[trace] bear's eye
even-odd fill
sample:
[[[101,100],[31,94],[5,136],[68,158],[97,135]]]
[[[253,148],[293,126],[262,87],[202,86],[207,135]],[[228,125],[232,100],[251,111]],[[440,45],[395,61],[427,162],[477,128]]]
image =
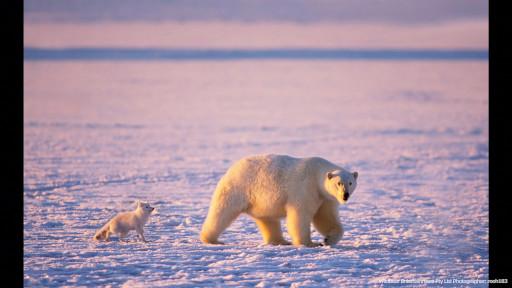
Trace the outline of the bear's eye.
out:
[[[341,186],[341,182],[338,182],[338,186]]]
[[[349,182],[349,186],[353,185],[352,184],[352,182]]]

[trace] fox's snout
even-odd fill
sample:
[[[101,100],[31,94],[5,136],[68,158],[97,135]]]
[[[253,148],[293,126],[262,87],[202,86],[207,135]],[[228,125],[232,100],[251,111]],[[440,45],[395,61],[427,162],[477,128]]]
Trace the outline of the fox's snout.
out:
[[[99,232],[94,236],[95,241],[96,240],[101,240],[105,238],[106,238],[106,232],[108,231],[104,230]]]

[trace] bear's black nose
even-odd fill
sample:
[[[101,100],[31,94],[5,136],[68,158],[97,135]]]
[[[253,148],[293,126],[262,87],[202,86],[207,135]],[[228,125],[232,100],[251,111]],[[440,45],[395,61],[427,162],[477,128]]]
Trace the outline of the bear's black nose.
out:
[[[348,194],[350,193],[344,193],[343,198],[344,201],[347,201],[350,195]]]

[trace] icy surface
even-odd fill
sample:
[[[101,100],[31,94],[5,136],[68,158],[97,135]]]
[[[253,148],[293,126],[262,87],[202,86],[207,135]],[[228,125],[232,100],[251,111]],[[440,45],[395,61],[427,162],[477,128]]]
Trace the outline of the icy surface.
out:
[[[24,185],[24,286],[73,286],[172,287],[188,286],[325,287],[375,283],[389,279],[486,279],[488,275],[488,62],[448,61],[427,62],[353,61],[126,62],[25,62]],[[304,248],[263,245],[255,224],[246,216],[239,217],[220,238],[228,244],[221,246],[200,244],[198,236],[215,185],[227,168],[240,157],[261,153],[281,153],[296,156],[320,156],[349,169],[359,171],[358,189],[347,205],[340,206],[339,215],[347,232],[336,247]],[[133,209],[136,199],[148,200],[158,210],[145,227],[148,244],[137,242],[133,231],[127,243],[116,241],[97,243],[92,240],[95,231],[117,212]],[[313,241],[321,241],[322,236],[313,230]]]

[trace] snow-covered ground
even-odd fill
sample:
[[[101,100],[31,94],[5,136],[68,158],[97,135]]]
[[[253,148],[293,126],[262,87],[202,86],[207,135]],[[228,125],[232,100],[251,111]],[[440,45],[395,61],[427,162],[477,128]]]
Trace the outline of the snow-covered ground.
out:
[[[247,61],[230,62],[85,61],[25,62],[24,133],[24,286],[110,286],[138,287],[223,286],[348,287],[353,284],[366,284],[393,279],[488,279],[488,63],[484,61]],[[320,156],[349,169],[359,171],[358,188],[348,204],[340,207],[339,214],[347,232],[336,247],[303,248],[263,245],[255,224],[246,216],[239,217],[220,238],[228,244],[220,246],[200,244],[198,236],[215,185],[230,164],[243,156],[261,153],[279,153],[297,156]],[[92,240],[95,231],[117,212],[133,209],[136,199],[147,200],[158,209],[146,227],[147,244],[137,242],[133,231],[127,243],[116,241],[97,243]],[[323,238],[313,230],[314,242]]]

